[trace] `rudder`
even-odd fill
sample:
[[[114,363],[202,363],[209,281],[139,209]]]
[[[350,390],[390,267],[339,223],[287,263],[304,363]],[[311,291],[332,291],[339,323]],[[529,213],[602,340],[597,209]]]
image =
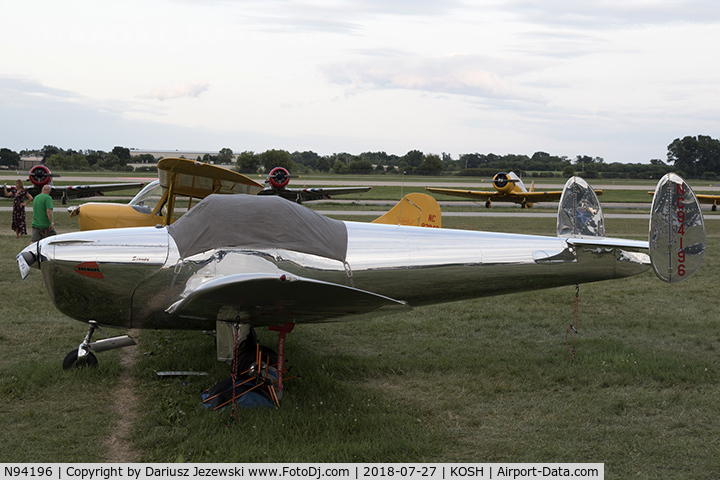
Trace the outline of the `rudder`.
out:
[[[605,229],[603,212],[596,194],[590,185],[582,177],[573,176],[567,180],[562,193],[558,208],[557,227],[557,236],[562,237],[587,236],[605,237]]]
[[[404,197],[389,211],[380,217],[370,223],[378,223],[394,225],[404,225],[437,228],[441,228],[441,210],[439,205],[435,199],[429,195],[420,193],[410,193]]]
[[[668,173],[658,182],[653,199],[649,229],[649,250],[653,269],[658,277],[667,283],[678,283],[690,277],[701,265],[704,259],[706,247],[706,238],[703,215],[698,200],[690,186],[679,176],[673,173]]]

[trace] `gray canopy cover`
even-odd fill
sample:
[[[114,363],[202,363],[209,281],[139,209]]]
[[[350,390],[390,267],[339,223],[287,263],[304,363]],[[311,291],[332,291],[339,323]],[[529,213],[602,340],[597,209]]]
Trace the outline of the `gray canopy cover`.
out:
[[[169,233],[174,239],[183,258],[216,248],[231,247],[258,249],[287,249],[338,260],[344,262],[346,257],[348,236],[346,227],[343,222],[326,217],[298,204],[276,196],[230,195],[215,195],[207,197],[167,228]]]

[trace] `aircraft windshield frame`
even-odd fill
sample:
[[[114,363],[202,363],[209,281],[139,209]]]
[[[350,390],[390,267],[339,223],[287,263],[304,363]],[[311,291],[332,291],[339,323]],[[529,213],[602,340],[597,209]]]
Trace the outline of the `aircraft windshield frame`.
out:
[[[145,187],[130,201],[129,205],[134,206],[145,206],[146,203],[151,203],[150,208],[154,207],[160,200],[163,196],[163,189],[160,184],[159,180],[154,180]]]

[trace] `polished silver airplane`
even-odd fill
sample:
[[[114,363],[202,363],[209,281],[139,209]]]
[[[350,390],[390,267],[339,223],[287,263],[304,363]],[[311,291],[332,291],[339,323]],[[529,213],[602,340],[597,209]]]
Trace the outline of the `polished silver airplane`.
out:
[[[674,284],[687,278],[699,268],[705,255],[705,224],[695,194],[683,179],[671,173],[658,182],[651,213],[648,241],[606,237],[602,210],[592,187],[576,176],[566,182],[558,213],[556,237],[338,221],[275,196],[210,195],[172,225],[77,232],[54,236],[28,246],[16,257],[24,278],[33,266],[41,270],[45,285],[57,309],[72,318],[90,324],[84,341],[66,357],[65,367],[98,363],[93,352],[134,344],[126,335],[91,342],[92,333],[100,326],[217,331],[218,359],[229,361],[236,337],[258,326],[280,327],[281,337],[296,324],[348,320],[367,315],[387,315],[417,306],[627,277],[653,269],[660,279]]]

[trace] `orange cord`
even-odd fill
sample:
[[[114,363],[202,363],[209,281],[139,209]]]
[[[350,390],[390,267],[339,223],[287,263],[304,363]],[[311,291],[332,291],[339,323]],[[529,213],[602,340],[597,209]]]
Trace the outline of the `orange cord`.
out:
[[[573,321],[570,326],[566,330],[566,343],[571,355],[567,358],[575,358],[576,352],[576,337],[579,331],[579,286],[580,285],[576,284],[576,288],[574,310],[574,316]],[[572,347],[571,348],[568,338],[568,334],[570,330],[574,330]]]

